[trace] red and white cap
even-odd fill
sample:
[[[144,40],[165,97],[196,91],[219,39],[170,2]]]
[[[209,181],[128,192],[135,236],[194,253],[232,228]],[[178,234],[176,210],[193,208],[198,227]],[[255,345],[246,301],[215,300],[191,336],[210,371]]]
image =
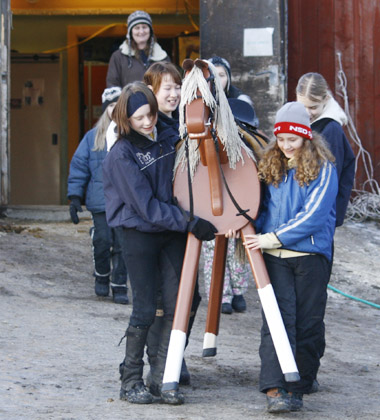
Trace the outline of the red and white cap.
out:
[[[304,105],[298,102],[288,102],[277,112],[275,122],[274,131],[274,135],[276,136],[281,133],[291,133],[302,137],[307,139],[312,140],[312,131],[310,125],[310,117]]]

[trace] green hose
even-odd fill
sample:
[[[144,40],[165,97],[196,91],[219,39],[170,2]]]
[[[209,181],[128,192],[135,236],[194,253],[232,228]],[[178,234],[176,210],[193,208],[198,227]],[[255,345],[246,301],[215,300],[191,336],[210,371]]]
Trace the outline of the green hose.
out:
[[[344,296],[356,301],[369,305],[378,309],[380,309],[380,305],[378,304],[373,303],[366,300],[349,295],[330,285],[327,286],[327,287],[335,292],[336,292]]]

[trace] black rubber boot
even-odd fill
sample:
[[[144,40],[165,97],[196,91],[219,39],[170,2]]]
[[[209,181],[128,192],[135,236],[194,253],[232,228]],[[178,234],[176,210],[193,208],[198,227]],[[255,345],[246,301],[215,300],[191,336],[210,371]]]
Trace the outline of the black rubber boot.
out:
[[[164,373],[170,337],[172,326],[172,320],[163,319],[162,326],[161,335],[159,343],[156,362],[151,367],[151,384],[149,389],[152,394],[156,396],[160,396],[163,403],[174,405],[179,405],[184,403],[184,396],[178,390],[172,391],[161,392],[162,381]]]
[[[144,362],[143,361],[144,350],[148,329],[142,329],[129,326],[126,333],[126,353],[124,361],[120,365],[119,369],[121,376],[121,382],[120,399],[124,399],[131,403],[138,404],[149,404],[153,402],[153,397],[144,385],[143,378],[142,380]]]
[[[113,297],[113,302],[117,304],[128,304],[129,302],[128,296],[127,293],[127,288],[126,286],[122,286],[111,284],[111,288]]]
[[[96,276],[95,281],[95,292],[97,296],[103,297],[107,297],[109,294],[109,287],[110,281],[108,276]]]

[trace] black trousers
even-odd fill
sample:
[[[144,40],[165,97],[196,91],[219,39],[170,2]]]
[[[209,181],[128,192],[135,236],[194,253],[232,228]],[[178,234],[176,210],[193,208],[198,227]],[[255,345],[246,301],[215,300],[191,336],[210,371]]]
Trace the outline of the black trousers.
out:
[[[290,383],[286,382],[282,373],[264,314],[262,314],[263,322],[261,333],[260,356],[261,360],[260,391],[265,392],[271,388],[281,387],[293,392],[308,393],[311,387],[320,363],[321,351],[325,347],[324,328],[324,318],[327,299],[327,285],[330,274],[331,264],[326,258],[320,255],[310,255],[292,258],[280,258],[264,253],[265,262],[293,352],[301,378],[298,382]]]
[[[173,319],[187,238],[187,233],[168,231],[153,233],[140,232],[135,229],[130,229],[119,227],[117,233],[120,239],[124,260],[128,268],[133,300],[133,308],[129,325],[134,327],[145,328],[153,324],[156,312],[158,294],[160,290],[165,319]]]
[[[91,230],[91,235],[93,247],[93,254],[95,269],[94,276],[106,277],[110,276],[112,284],[116,286],[126,286],[128,274],[122,255],[121,247],[115,229],[110,228],[107,223],[105,212],[101,212],[99,213],[92,213],[92,215],[94,226]]]

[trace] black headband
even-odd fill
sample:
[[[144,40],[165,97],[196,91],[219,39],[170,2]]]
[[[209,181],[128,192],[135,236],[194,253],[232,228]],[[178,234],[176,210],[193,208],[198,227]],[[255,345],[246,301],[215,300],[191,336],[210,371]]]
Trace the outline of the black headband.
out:
[[[128,118],[132,116],[136,111],[138,109],[142,106],[148,104],[149,104],[148,100],[146,96],[143,92],[139,91],[130,96],[128,100],[127,109],[127,116]]]

